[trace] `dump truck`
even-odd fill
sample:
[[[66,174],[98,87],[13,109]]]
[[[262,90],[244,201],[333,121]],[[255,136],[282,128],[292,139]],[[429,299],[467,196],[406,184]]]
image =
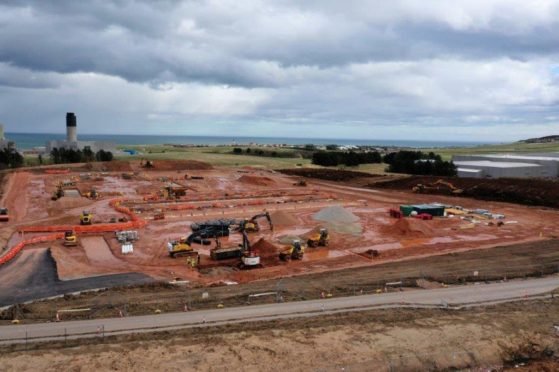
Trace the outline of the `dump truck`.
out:
[[[304,254],[305,248],[301,243],[300,239],[295,239],[290,246],[289,246],[281,252],[280,251],[279,258],[282,260],[286,261],[291,259],[295,259],[297,260],[302,259]]]
[[[78,240],[77,236],[74,231],[66,231],[64,237],[64,246],[77,246],[78,244]]]
[[[329,242],[329,233],[327,229],[325,228],[320,228],[319,232],[311,235],[308,239],[307,242],[307,246],[312,247],[324,246],[328,246]]]
[[[91,225],[93,222],[93,215],[90,211],[84,210],[80,216],[80,225]]]

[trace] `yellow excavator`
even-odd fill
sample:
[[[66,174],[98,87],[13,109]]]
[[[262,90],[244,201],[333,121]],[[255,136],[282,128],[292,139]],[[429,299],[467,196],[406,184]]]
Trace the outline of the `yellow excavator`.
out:
[[[262,218],[266,218],[269,224],[271,230],[273,231],[273,224],[269,212],[265,212],[253,216],[251,219],[247,220],[244,221],[244,228],[243,230],[249,233],[252,232],[256,232],[260,231],[260,227],[258,223],[258,219]]]
[[[169,241],[167,244],[167,247],[169,254],[172,258],[181,257],[198,257],[198,252],[193,249],[192,244],[195,242],[205,243],[203,239],[201,239],[201,235],[198,231],[186,237],[182,237],[176,240]]]
[[[307,246],[309,247],[328,246],[329,242],[329,233],[327,229],[325,228],[320,228],[319,232],[311,235],[308,239],[307,242]]]
[[[90,211],[84,210],[80,216],[80,225],[91,225],[93,222],[93,215]]]
[[[98,192],[94,189],[90,189],[92,190],[88,192],[84,195],[88,198],[94,200],[99,198],[100,196]]]
[[[440,179],[435,182],[431,184],[423,185],[425,184],[418,184],[412,188],[412,191],[416,193],[422,193],[426,191],[427,190],[434,189],[438,189],[438,186],[441,185],[447,187],[452,194],[462,194],[464,190],[456,187],[451,183],[450,182]]]
[[[78,244],[78,240],[77,236],[74,231],[67,231],[65,232],[64,241],[64,246],[77,246]]]
[[[289,246],[279,254],[279,258],[282,260],[286,261],[292,259],[299,260],[303,258],[304,253],[305,249],[304,245],[302,245],[300,240],[299,239],[295,239],[291,245]]]

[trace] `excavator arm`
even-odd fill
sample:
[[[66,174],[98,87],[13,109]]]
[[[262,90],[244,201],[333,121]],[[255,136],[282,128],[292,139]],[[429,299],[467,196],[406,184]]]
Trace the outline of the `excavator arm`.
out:
[[[266,218],[267,222],[268,221],[270,228],[270,230],[273,230],[273,225],[271,217],[268,211],[263,213],[257,214],[252,217],[249,222],[257,226],[258,225],[257,220],[261,218]]]

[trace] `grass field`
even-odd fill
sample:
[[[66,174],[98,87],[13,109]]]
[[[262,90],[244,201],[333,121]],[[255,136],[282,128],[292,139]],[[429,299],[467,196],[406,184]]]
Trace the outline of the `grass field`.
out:
[[[547,152],[559,152],[559,142],[543,143],[517,143],[513,143],[498,145],[488,145],[472,147],[456,148],[442,148],[422,149],[422,151],[427,152],[432,151],[442,156],[444,160],[451,160],[452,155],[471,154],[507,153],[516,152],[532,153]]]

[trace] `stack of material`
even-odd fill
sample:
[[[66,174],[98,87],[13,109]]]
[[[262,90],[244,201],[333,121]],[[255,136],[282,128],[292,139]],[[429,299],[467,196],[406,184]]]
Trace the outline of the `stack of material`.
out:
[[[333,206],[324,208],[315,214],[313,218],[318,221],[322,221],[326,223],[329,229],[336,232],[344,234],[359,235],[362,233],[362,225],[358,222],[360,218],[351,212],[340,206]]]

